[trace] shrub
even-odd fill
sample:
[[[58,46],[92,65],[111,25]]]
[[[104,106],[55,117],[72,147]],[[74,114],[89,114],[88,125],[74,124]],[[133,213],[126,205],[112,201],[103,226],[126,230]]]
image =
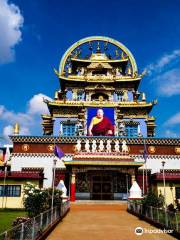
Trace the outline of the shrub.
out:
[[[27,212],[29,217],[33,217],[50,208],[51,207],[52,195],[52,190],[51,188],[47,189],[41,189],[37,186],[34,185],[30,183],[27,183],[24,188],[24,201],[23,199],[25,209]],[[61,198],[62,192],[59,190],[55,189],[54,194],[54,202],[53,206],[60,205],[61,203]]]
[[[162,207],[164,203],[164,198],[161,194],[159,197],[151,190],[150,190],[147,195],[144,199],[143,204],[145,207],[148,206],[158,207]]]

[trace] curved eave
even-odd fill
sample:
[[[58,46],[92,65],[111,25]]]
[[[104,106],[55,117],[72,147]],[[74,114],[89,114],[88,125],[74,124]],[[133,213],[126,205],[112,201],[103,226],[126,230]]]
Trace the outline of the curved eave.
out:
[[[69,78],[61,75],[60,77],[59,75],[59,79],[61,82],[61,80],[69,82],[103,82],[101,81],[108,82],[139,82],[141,79],[141,77],[133,78],[125,78],[115,79],[117,78],[111,79],[102,78],[96,79],[88,79],[88,76],[87,79],[83,78]]]
[[[128,62],[129,59],[127,58],[123,59],[119,59],[113,60],[114,59],[102,60],[98,59],[100,60],[95,59],[97,60],[89,59],[81,59],[71,58],[71,61],[82,62],[89,63],[93,63],[91,62],[96,63],[96,62],[99,63],[117,63],[124,62]]]
[[[117,102],[113,104],[114,103],[108,102],[102,102],[102,103],[98,101],[96,102],[88,101],[90,102],[84,101],[66,101],[68,102],[60,101],[55,101],[53,102],[49,102],[48,104],[48,108],[59,107],[94,107],[99,106],[108,107],[112,107],[129,108],[146,108],[148,112],[150,112],[154,104],[152,103],[144,103],[140,102],[139,104],[133,103],[135,102],[129,103]]]
[[[118,105],[121,107],[129,107],[127,108],[131,107],[135,108],[134,107],[136,108],[137,107],[153,107],[154,104],[152,102],[148,103],[139,102],[138,104],[134,103],[135,102],[130,103],[126,102],[128,103],[120,102]]]
[[[48,119],[52,118],[49,114],[41,114],[41,117],[44,118],[50,118]],[[48,107],[48,104],[47,105]]]
[[[130,166],[139,167],[143,165],[143,163],[141,162],[119,162],[103,161],[68,161],[63,163],[66,165],[97,165],[108,166],[106,165],[111,166]]]

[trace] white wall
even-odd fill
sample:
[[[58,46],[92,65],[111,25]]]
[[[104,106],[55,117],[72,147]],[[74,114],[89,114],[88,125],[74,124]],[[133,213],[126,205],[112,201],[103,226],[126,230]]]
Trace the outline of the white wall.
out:
[[[34,156],[31,154],[24,156],[20,154],[16,155],[12,154],[11,159],[11,171],[21,171],[23,167],[24,168],[43,168],[44,170],[44,177],[47,179],[44,179],[43,186],[44,187],[51,187],[52,185],[52,176],[53,164],[53,159],[54,161],[55,157],[53,155],[47,156],[48,155],[43,156],[43,154],[39,154],[39,156]],[[58,160],[57,161],[56,166],[59,168],[65,168],[65,166],[61,159],[55,158]]]
[[[151,173],[161,172],[160,171],[161,168],[162,170],[162,161],[165,161],[165,164],[164,169],[180,169],[180,156],[172,155],[160,155],[162,156],[154,155],[149,155],[147,159],[146,166],[147,164],[147,169],[151,169],[152,170]],[[135,160],[135,161],[140,162],[144,162],[143,156],[141,155],[133,156]],[[145,165],[144,164],[143,166],[138,169],[141,169],[145,168]]]

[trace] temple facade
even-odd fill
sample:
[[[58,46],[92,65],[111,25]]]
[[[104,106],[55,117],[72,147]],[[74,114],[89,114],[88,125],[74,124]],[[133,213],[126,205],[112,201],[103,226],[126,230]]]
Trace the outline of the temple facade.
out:
[[[155,138],[155,117],[151,115],[151,111],[157,100],[146,102],[146,93],[138,91],[141,80],[145,76],[145,72],[139,73],[135,59],[129,49],[121,43],[113,39],[106,37],[95,36],[82,39],[70,46],[61,59],[58,71],[54,70],[61,86],[56,90],[52,101],[44,99],[50,113],[42,116],[43,136],[20,136],[18,132],[10,137],[13,143],[13,150],[10,161],[11,171],[36,171],[40,169],[44,174],[44,187],[52,186],[53,167],[55,167],[55,185],[63,179],[71,202],[78,199],[95,200],[119,200],[128,198],[129,190],[135,180],[142,189],[143,195],[151,187],[155,189],[158,195],[162,190],[162,162],[165,162],[164,169],[166,175],[174,175],[173,180],[169,177],[173,198],[180,198],[180,174],[179,170],[180,164],[180,139]],[[56,145],[66,154],[60,159],[56,158],[53,151]]]

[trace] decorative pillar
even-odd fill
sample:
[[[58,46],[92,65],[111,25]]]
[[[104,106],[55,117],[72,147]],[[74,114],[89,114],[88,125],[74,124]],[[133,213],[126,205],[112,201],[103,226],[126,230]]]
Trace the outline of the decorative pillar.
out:
[[[74,202],[76,200],[75,197],[76,188],[75,179],[76,175],[73,173],[72,172],[71,179],[71,192],[70,201]]]

